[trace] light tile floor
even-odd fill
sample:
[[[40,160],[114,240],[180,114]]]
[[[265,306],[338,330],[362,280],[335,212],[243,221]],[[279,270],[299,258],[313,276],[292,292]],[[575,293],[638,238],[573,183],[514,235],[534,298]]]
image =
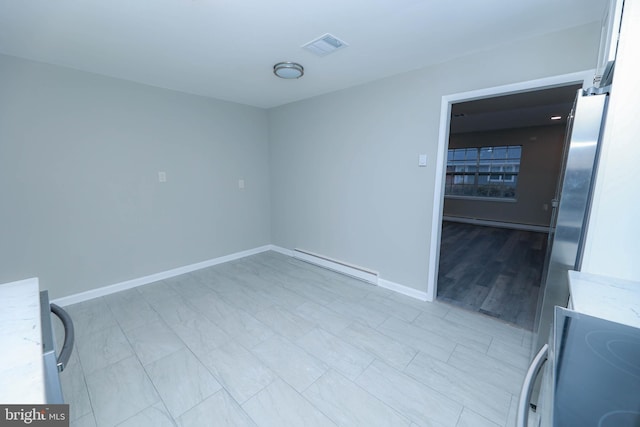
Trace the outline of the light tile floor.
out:
[[[517,397],[526,370],[531,334],[491,318],[440,303],[424,303],[270,251],[257,255],[67,307],[76,325],[76,345],[67,369],[61,375],[65,397],[70,404],[71,426],[262,426],[347,426],[512,427],[515,421]]]

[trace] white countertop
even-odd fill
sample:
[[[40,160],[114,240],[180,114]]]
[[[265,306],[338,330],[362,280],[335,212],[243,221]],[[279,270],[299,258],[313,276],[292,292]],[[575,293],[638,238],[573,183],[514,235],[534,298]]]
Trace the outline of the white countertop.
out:
[[[39,286],[38,279],[34,278],[0,285],[0,350],[0,404],[45,404],[43,355],[40,313]]]
[[[574,310],[593,316],[636,327],[640,327],[640,282],[636,282],[573,271],[569,271],[569,281],[571,300]]]

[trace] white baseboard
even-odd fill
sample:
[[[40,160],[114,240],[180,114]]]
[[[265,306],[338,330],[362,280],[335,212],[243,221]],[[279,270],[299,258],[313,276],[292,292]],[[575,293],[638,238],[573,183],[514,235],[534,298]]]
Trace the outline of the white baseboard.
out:
[[[443,221],[466,223],[475,225],[522,230],[529,231],[549,233],[549,227],[527,224],[522,224],[506,222],[463,217],[449,216],[442,216]]]
[[[377,272],[358,266],[342,262],[305,251],[286,249],[272,244],[263,246],[184,266],[165,271],[86,291],[55,299],[50,302],[63,306],[67,306],[155,282],[216,265],[268,251],[273,251],[323,267],[367,282],[422,301],[428,301],[427,293],[387,280],[380,278]]]
[[[292,252],[292,256],[297,259],[335,271],[346,275],[351,276],[369,283],[376,285],[378,284],[378,273],[363,267],[341,261],[321,255],[305,250],[296,248]]]
[[[351,276],[404,295],[423,301],[429,301],[427,293],[422,291],[381,278],[377,272],[361,267],[339,261],[323,256],[312,253],[305,250],[296,249],[292,251],[283,250],[281,253],[285,253],[289,252],[292,257],[326,268]]]
[[[152,283],[161,280],[173,277],[216,265],[275,249],[270,245],[263,246],[231,254],[177,268],[122,282],[59,298],[50,301],[61,306],[66,306],[96,298],[136,287]]]
[[[272,245],[271,250],[308,262],[315,265],[357,278],[395,292],[423,301],[430,301],[426,292],[422,291],[381,278],[378,273],[372,270],[339,261],[304,250],[297,249],[293,250],[289,250],[278,246]]]
[[[271,244],[273,245],[269,245],[269,250],[280,253],[287,256],[293,257],[293,251],[288,249],[283,248],[279,246],[275,245]]]
[[[426,292],[417,290],[413,288],[380,278],[379,278],[378,282],[378,286],[419,300],[424,301],[429,301],[428,297]]]

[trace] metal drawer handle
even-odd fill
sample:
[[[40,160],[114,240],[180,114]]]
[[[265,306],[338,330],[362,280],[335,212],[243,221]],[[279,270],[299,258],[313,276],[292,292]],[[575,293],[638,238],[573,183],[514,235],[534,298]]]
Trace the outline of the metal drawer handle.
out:
[[[548,344],[545,344],[536,355],[531,364],[526,374],[522,388],[519,401],[518,408],[516,427],[527,427],[529,412],[529,405],[532,391],[535,380],[544,363],[547,359],[548,351]]]
[[[51,312],[57,316],[61,321],[64,327],[64,331],[65,331],[63,347],[57,359],[57,367],[59,372],[62,372],[68,363],[72,352],[75,339],[74,327],[72,319],[66,311],[56,304],[51,303],[50,306]]]

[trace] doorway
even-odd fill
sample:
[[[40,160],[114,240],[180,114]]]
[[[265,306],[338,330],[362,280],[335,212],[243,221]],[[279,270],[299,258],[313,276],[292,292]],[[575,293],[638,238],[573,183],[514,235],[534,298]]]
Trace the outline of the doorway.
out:
[[[566,117],[577,89],[591,73],[586,72],[443,97],[433,219],[431,248],[428,296],[497,317],[527,329],[532,329],[537,301],[535,285],[539,285],[545,250],[551,203],[558,179],[549,172],[550,156],[544,154],[544,144],[555,146],[557,162],[555,176],[559,171]],[[548,122],[554,109],[558,111],[563,108],[567,110],[557,125],[540,121],[542,116]],[[522,306],[518,307],[517,300],[522,300]]]

